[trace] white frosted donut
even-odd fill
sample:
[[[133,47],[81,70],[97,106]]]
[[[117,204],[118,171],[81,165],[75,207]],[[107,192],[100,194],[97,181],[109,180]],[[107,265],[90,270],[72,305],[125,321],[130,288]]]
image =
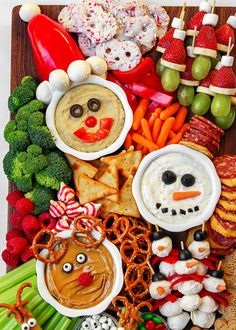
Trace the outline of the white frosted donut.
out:
[[[209,328],[214,324],[215,318],[215,313],[205,313],[199,310],[198,310],[191,312],[191,319],[194,325],[198,326],[202,328]]]
[[[161,261],[159,265],[159,271],[167,277],[171,276],[171,275],[175,274],[175,269],[174,264],[169,263],[162,261]]]
[[[87,57],[94,56],[96,53],[96,48],[92,43],[91,41],[86,35],[82,34],[78,34],[78,43],[79,47],[83,54]]]
[[[198,294],[195,294],[191,295],[186,295],[181,298],[180,299],[180,305],[182,308],[184,310],[188,312],[192,312],[192,311],[197,309],[200,305],[201,303],[201,299],[199,295]]]
[[[183,330],[189,322],[190,318],[189,314],[185,312],[182,312],[182,313],[175,316],[169,317],[168,316],[167,322],[170,329],[175,330]]]
[[[212,313],[216,311],[218,309],[219,305],[213,298],[209,296],[206,296],[201,299],[201,303],[199,307],[197,308],[201,311],[207,313]]]
[[[164,8],[156,4],[152,4],[148,5],[148,15],[153,18],[154,18],[157,26],[157,36],[159,39],[163,37],[167,31],[168,26],[170,21],[170,17],[169,16]]]
[[[203,288],[203,284],[199,282],[192,280],[188,281],[182,282],[178,284],[177,285],[177,290],[184,295],[190,295],[199,293],[202,289]]]
[[[64,7],[59,14],[58,18],[58,22],[69,32],[78,32],[78,23],[79,19],[82,19],[84,11],[84,7],[81,5],[71,4]]]
[[[180,305],[180,300],[178,299],[177,301],[173,303],[169,301],[170,302],[167,302],[161,306],[160,305],[159,310],[162,315],[166,317],[169,317],[177,315],[181,313],[182,313],[182,309]]]
[[[108,9],[116,18],[122,22],[127,16],[130,17],[134,17],[143,16],[147,14],[147,8],[143,0],[113,0],[113,4],[110,5]]]

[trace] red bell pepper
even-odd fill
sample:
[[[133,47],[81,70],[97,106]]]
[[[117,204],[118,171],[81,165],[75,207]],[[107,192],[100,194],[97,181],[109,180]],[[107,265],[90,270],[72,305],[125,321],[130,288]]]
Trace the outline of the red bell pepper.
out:
[[[66,71],[71,62],[78,60],[83,60],[85,59],[82,53],[74,40],[64,28],[59,24],[55,21],[41,13],[30,20],[28,27],[28,34],[30,38],[31,44],[33,51],[35,63],[39,73],[40,77],[44,80],[48,80],[50,72],[56,69],[62,69]]]
[[[153,89],[145,85],[146,84],[136,82],[128,85],[125,85],[132,93],[138,96],[143,98],[147,98],[158,103],[159,106],[167,107],[172,103],[173,99],[173,97],[169,95],[163,93]]]

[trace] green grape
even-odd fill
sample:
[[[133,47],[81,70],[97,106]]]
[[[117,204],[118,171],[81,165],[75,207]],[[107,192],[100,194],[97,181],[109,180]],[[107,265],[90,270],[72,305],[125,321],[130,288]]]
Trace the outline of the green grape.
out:
[[[201,55],[200,55],[195,58],[195,59],[192,66],[192,74],[193,78],[200,81],[201,80],[205,78],[206,78],[210,71],[211,67],[211,61],[209,57]]]
[[[195,95],[195,91],[194,87],[185,85],[180,85],[178,90],[177,93],[177,98],[179,103],[183,106],[190,106],[192,103]]]
[[[193,41],[193,37],[187,37],[185,40],[185,45],[186,49],[188,46],[192,46]]]
[[[225,130],[229,129],[233,124],[235,120],[236,113],[235,112],[235,108],[232,106],[229,113],[226,117],[221,117],[215,118],[215,121],[217,125],[221,128]]]
[[[211,99],[209,95],[203,93],[199,93],[197,94],[196,94],[192,103],[191,109],[194,114],[202,116],[203,115],[207,113],[210,108],[211,104]]]
[[[213,99],[211,106],[211,112],[214,117],[225,117],[229,114],[231,106],[231,100],[229,96],[227,95],[220,94],[216,94]]]
[[[218,51],[217,53],[217,57],[215,58],[211,58],[211,69],[214,69],[217,64],[217,63],[221,61],[221,57],[222,57],[220,53]]]
[[[161,77],[163,72],[165,68],[166,67],[161,64],[161,59],[159,60],[158,61],[156,65],[156,72],[159,77]]]
[[[161,82],[163,87],[166,91],[171,92],[175,91],[178,87],[180,82],[180,75],[178,71],[169,68],[165,68],[162,74],[161,78]]]

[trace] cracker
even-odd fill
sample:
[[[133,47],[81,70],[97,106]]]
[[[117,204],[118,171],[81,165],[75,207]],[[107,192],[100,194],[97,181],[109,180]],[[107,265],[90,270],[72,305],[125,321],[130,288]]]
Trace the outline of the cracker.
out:
[[[216,207],[215,212],[221,219],[232,222],[236,222],[236,214],[234,213],[232,213],[226,210],[227,211],[220,209],[222,208]]]
[[[118,202],[119,196],[118,192],[119,190],[119,182],[118,171],[115,163],[112,163],[107,169],[98,179],[98,181],[116,190],[117,192],[117,193],[113,195],[107,196],[107,198],[115,202]]]
[[[212,153],[210,153],[210,151],[208,149],[193,142],[183,141],[184,140],[180,141],[180,144],[184,145],[193,149],[197,151],[201,152],[207,156],[211,159],[215,158],[214,157]]]
[[[221,196],[225,198],[230,201],[236,201],[236,193],[234,192],[222,191],[221,194]]]
[[[224,200],[225,199],[219,199],[218,204],[219,205],[223,207],[226,211],[231,211],[236,212],[236,203]]]
[[[218,221],[214,215],[213,215],[210,220],[211,226],[216,232],[227,238],[236,238],[236,231],[226,230]]]
[[[228,179],[222,179],[221,177],[221,182],[222,184],[227,186],[230,187],[235,187],[236,185],[236,178]]]

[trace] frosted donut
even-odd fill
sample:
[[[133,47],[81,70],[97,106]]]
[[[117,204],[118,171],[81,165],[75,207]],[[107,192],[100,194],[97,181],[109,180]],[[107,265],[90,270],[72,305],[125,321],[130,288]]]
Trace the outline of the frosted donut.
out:
[[[194,325],[204,328],[209,328],[214,324],[215,318],[215,313],[205,313],[201,311],[197,310],[191,313],[191,319]]]
[[[132,17],[144,16],[147,12],[147,9],[144,3],[144,1],[140,0],[114,0],[115,5],[113,5],[109,6],[109,10],[116,18],[122,22],[127,16]]]
[[[181,298],[180,299],[180,305],[182,308],[184,310],[188,312],[192,312],[192,311],[197,309],[200,305],[201,303],[201,299],[199,295],[197,294],[193,294],[195,295],[186,295]]]
[[[159,310],[162,315],[166,317],[169,317],[177,315],[182,313],[182,309],[180,305],[180,301],[178,298],[178,300],[172,303],[171,301],[167,302],[161,306],[160,305]]]
[[[78,32],[78,20],[79,18],[82,19],[84,11],[84,9],[82,5],[70,4],[63,8],[59,14],[58,18],[58,22],[69,32]]]
[[[78,34],[78,43],[79,47],[82,52],[86,57],[90,57],[96,55],[96,48],[92,43],[91,41],[86,35],[82,34]]]
[[[157,27],[157,36],[159,39],[163,37],[167,31],[168,26],[170,21],[170,17],[169,16],[164,8],[156,4],[152,4],[148,5],[148,15],[155,19],[155,20]]]
[[[202,289],[203,288],[203,284],[199,282],[193,280],[189,280],[191,281],[182,282],[178,284],[177,285],[177,290],[184,295],[190,295],[199,293]]]
[[[201,311],[207,313],[212,313],[216,311],[218,309],[219,305],[213,298],[209,296],[206,296],[201,299],[201,303],[199,307],[197,308]]]

